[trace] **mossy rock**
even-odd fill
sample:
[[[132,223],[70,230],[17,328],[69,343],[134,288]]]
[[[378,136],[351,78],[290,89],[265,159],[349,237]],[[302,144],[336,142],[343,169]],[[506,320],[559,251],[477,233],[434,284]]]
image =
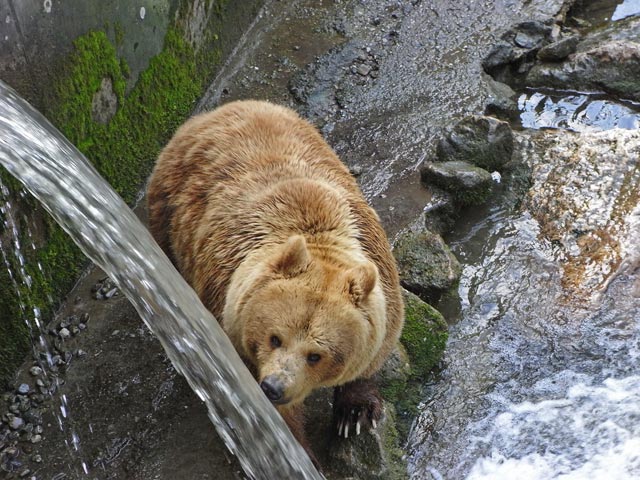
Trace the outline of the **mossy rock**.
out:
[[[405,304],[405,323],[400,340],[407,352],[410,361],[412,377],[424,378],[439,364],[445,349],[448,336],[448,326],[442,314],[415,295],[403,289],[403,297]]]
[[[434,185],[443,189],[451,193],[459,204],[464,205],[475,205],[484,203],[487,200],[493,189],[493,181],[491,175],[488,171],[464,161],[449,161],[440,163],[426,162],[421,169],[421,176],[422,182],[428,186]]]
[[[472,116],[465,118],[448,131],[439,141],[437,145],[437,157],[440,162],[461,161],[467,162],[489,171],[502,171],[511,160],[514,149],[514,142],[513,133],[508,123],[489,116]]]
[[[329,478],[349,478],[361,480],[402,480],[407,479],[406,465],[400,443],[400,437],[396,428],[396,418],[395,409],[392,404],[385,402],[384,409],[385,415],[375,430],[361,432],[359,436],[353,436],[346,439],[338,438],[330,444],[329,458],[332,472],[339,472],[339,475],[329,475]]]
[[[394,245],[393,253],[397,262],[402,286],[417,295],[425,301],[436,302],[443,293],[457,285],[462,271],[460,264],[440,235],[424,229],[420,231],[407,231],[400,235]]]

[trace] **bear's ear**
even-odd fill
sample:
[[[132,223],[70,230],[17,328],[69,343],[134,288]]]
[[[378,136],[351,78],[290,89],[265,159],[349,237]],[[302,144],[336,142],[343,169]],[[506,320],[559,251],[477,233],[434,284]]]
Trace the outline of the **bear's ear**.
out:
[[[306,271],[311,260],[304,237],[300,235],[294,235],[289,238],[280,248],[271,260],[270,265],[273,271],[286,277],[294,277]]]
[[[374,264],[368,261],[352,268],[346,272],[347,291],[354,305],[359,306],[369,295],[375,286],[378,278],[378,273]]]

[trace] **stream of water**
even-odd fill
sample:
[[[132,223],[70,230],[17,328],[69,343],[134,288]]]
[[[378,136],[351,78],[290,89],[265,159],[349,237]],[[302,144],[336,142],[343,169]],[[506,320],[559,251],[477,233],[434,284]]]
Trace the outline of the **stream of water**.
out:
[[[416,479],[499,479],[628,480],[640,478],[640,298],[638,272],[631,268],[599,292],[592,287],[601,282],[595,262],[587,269],[583,279],[587,289],[579,291],[568,288],[566,272],[581,258],[547,237],[527,206],[507,206],[498,199],[483,212],[475,212],[462,220],[449,241],[464,267],[460,287],[460,305],[448,314],[454,320],[445,357],[446,366],[437,382],[430,386],[409,441],[411,475]],[[637,265],[640,258],[640,205],[633,203],[620,225],[608,224],[610,206],[617,205],[622,190],[638,198],[637,172],[640,164],[636,133],[620,130],[579,136],[559,130],[557,143],[563,145],[561,138],[578,138],[585,149],[567,156],[564,178],[548,177],[578,203],[588,196],[588,211],[614,235],[619,235],[624,264]],[[587,180],[581,174],[576,159],[588,153],[599,159]],[[603,191],[603,203],[588,193],[597,192],[602,178],[610,180],[610,186]],[[546,160],[538,160],[539,170],[551,171],[555,166]],[[555,220],[572,213],[559,209],[551,214]],[[532,190],[545,185],[545,179],[536,178]],[[626,149],[623,154],[615,150],[616,141]],[[596,170],[611,167],[605,176]],[[616,181],[628,186],[617,191]],[[573,171],[566,166],[575,162]]]
[[[186,378],[193,389],[206,404],[212,421],[228,448],[238,457],[247,476],[254,479],[295,478],[316,479],[321,478],[278,414],[262,393],[214,318],[204,307],[132,212],[75,148],[37,112],[4,83],[0,82],[0,164],[21,181],[70,235],[87,256],[106,271],[128,297],[145,322],[159,339],[177,370]]]

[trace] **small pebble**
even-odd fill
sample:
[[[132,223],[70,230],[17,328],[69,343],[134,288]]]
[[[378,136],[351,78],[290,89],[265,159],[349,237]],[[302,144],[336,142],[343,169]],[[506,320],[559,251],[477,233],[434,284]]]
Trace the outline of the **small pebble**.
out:
[[[24,425],[24,422],[22,418],[18,417],[15,417],[11,419],[9,423],[9,427],[14,430],[18,430],[20,428]]]
[[[24,395],[28,394],[30,390],[30,386],[28,384],[24,383],[20,384],[17,390],[20,394]]]
[[[107,292],[104,296],[105,298],[109,299],[116,295],[118,290],[117,287],[114,287],[114,288]]]
[[[34,462],[39,463],[43,462],[42,461],[42,459],[41,455],[37,454],[33,457]]]
[[[69,338],[71,334],[69,330],[66,328],[62,328],[59,332],[60,337],[64,339],[65,339]]]
[[[37,443],[41,442],[42,438],[43,437],[39,434],[35,434],[31,439],[31,443]]]
[[[371,69],[371,67],[365,64],[364,64],[357,66],[357,73],[362,76],[366,76],[370,73]]]
[[[33,376],[38,376],[42,374],[42,369],[38,366],[32,366],[30,370],[30,374]]]

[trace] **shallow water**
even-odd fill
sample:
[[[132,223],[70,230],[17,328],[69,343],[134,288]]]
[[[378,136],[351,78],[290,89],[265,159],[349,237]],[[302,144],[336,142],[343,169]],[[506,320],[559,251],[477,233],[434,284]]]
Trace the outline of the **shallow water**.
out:
[[[70,143],[39,114],[0,81],[0,163],[24,184],[91,259],[105,270],[128,297],[145,322],[161,342],[177,370],[181,373],[208,408],[210,418],[229,449],[237,455],[247,476],[254,479],[289,478],[321,478],[274,409],[264,396],[215,320],[184,281],[133,213]]]
[[[640,106],[630,102],[624,104],[599,95],[574,93],[564,94],[557,92],[543,92],[535,91],[522,94],[518,99],[518,108],[520,112],[520,122],[522,127],[533,129],[551,128],[556,129],[564,129],[578,132],[589,130],[606,130],[614,128],[631,129],[640,129]]]
[[[459,292],[461,299],[445,357],[446,366],[439,381],[430,387],[409,441],[411,476],[417,479],[496,479],[500,478],[545,479],[632,479],[640,476],[640,411],[637,404],[640,397],[640,302],[633,275],[620,275],[605,292],[567,289],[565,276],[573,261],[561,245],[549,240],[527,209],[504,206],[498,200],[479,215],[485,219],[479,222],[474,214],[462,220],[450,243],[464,266]],[[637,239],[640,232],[637,207],[626,215],[621,240],[625,258],[638,260]],[[590,183],[580,183],[569,175],[564,181],[567,188],[590,190]],[[629,150],[631,160],[628,164],[637,169],[637,151]],[[584,274],[598,276],[600,268]],[[593,285],[589,278],[582,278],[584,284]],[[615,161],[614,154],[605,161]]]
[[[612,22],[619,21],[629,17],[640,15],[640,0],[591,0],[587,1],[580,1],[571,9],[576,17],[586,20],[594,26],[602,26]]]

